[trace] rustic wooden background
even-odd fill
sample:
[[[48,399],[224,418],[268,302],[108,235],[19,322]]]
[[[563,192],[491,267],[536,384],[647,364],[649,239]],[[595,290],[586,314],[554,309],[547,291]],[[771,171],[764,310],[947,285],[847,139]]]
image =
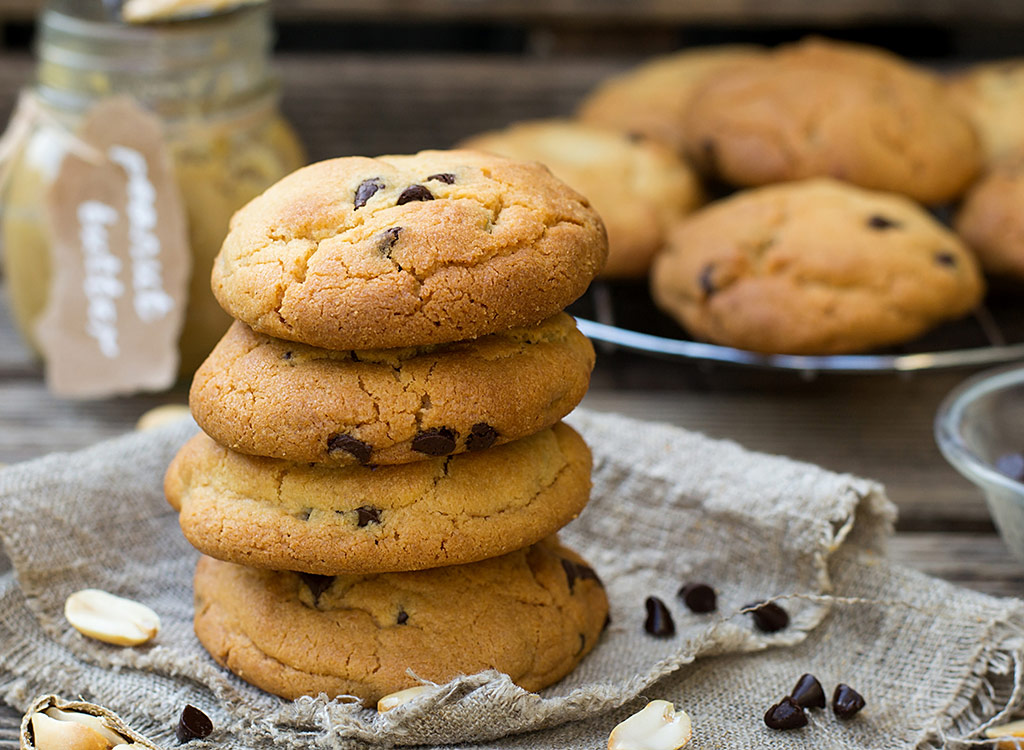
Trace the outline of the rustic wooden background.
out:
[[[1024,54],[1024,3],[1019,0],[831,0],[722,1],[664,0],[299,0],[277,3],[283,108],[316,158],[355,153],[404,152],[449,145],[470,134],[519,119],[570,113],[585,92],[605,77],[648,55],[693,43],[748,41],[775,43],[815,32],[879,43],[920,59],[954,66],[979,57]],[[980,493],[944,463],[931,437],[931,422],[939,401],[966,373],[876,376],[821,376],[814,380],[650,360],[637,355],[602,353],[586,406],[676,423],[714,436],[732,438],[752,448],[788,455],[885,481],[902,514],[892,554],[917,568],[992,593],[1020,595],[1024,590],[1024,568],[1008,555],[993,529]],[[24,460],[55,450],[73,449],[128,430],[143,410],[168,401],[184,402],[184,391],[94,403],[73,403],[52,398],[43,388],[39,367],[16,337],[0,295],[0,463]],[[40,4],[37,0],[0,0],[0,121],[5,121],[17,90],[32,77],[32,19]]]

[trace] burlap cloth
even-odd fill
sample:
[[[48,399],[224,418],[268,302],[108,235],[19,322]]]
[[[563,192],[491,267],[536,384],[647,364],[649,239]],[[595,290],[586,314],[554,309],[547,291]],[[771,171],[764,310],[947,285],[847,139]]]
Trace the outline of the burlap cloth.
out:
[[[578,410],[570,420],[586,437],[595,455],[593,501],[561,537],[593,563],[609,589],[612,623],[597,647],[568,678],[538,695],[524,692],[497,673],[468,676],[439,687],[426,699],[380,716],[351,702],[302,699],[291,704],[250,687],[215,665],[192,636],[191,580],[196,554],[185,542],[161,493],[162,470],[195,426],[187,421],[148,433],[132,435],[74,454],[55,455],[0,471],[0,532],[17,575],[0,578],[0,697],[22,710],[37,693],[51,692],[104,704],[159,743],[173,747],[172,730],[183,703],[193,703],[211,714],[217,730],[202,747],[348,748],[372,745],[447,744],[510,748],[601,748],[614,724],[653,698],[669,699],[690,712],[694,726],[693,748],[871,748],[954,747],[989,720],[1001,718],[1021,700],[1024,611],[1023,603],[972,593],[889,564],[883,554],[895,512],[878,484],[781,458],[765,456],[675,428]],[[161,615],[164,625],[154,645],[135,649],[114,648],[84,639],[62,619],[64,597],[82,587],[103,588],[147,603]],[[765,709],[787,693],[801,672],[816,673],[828,692],[841,680],[864,694],[868,708],[845,724],[826,712],[814,712],[807,728],[786,733],[768,730],[761,720]],[[792,615],[792,626],[770,637],[753,630],[743,605],[775,596]],[[675,596],[681,583],[693,579],[711,582],[719,592],[718,614],[691,615]],[[674,611],[678,632],[673,639],[656,639],[643,632],[644,598],[660,595]]]

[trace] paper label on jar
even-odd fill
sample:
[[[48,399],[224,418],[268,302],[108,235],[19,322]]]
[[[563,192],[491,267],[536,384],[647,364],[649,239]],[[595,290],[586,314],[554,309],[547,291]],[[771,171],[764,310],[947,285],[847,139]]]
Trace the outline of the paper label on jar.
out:
[[[101,101],[90,110],[65,157],[47,197],[52,237],[52,278],[46,312],[39,318],[36,334],[45,358],[47,385],[56,395],[79,398],[96,398],[169,388],[178,371],[178,338],[183,321],[191,263],[184,210],[159,120],[125,97]]]

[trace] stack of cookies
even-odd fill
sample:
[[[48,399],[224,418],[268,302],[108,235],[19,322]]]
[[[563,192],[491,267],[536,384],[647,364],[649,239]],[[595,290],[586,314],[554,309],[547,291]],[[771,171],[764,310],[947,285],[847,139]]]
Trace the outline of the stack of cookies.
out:
[[[389,157],[336,159],[312,165],[282,180],[236,214],[213,272],[214,293],[236,322],[197,373],[189,396],[193,416],[204,431],[184,446],[166,473],[165,489],[187,539],[204,554],[195,576],[195,632],[212,657],[245,680],[283,697],[354,695],[368,703],[425,679],[437,682],[487,669],[503,671],[528,691],[560,680],[595,645],[607,617],[607,599],[594,571],[553,536],[589,501],[591,457],[581,437],[559,421],[582,399],[594,364],[593,348],[562,309],[583,293],[608,252],[603,225],[587,202],[541,167],[464,150]]]

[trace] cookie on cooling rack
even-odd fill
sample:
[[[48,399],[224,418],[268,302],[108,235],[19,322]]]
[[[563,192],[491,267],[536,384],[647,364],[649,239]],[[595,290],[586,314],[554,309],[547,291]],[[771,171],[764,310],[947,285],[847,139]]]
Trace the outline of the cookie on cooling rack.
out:
[[[815,179],[748,190],[712,204],[683,220],[670,237],[668,249],[656,259],[652,275],[652,293],[656,303],[698,338],[719,344],[765,353],[828,354],[859,352],[911,340],[940,322],[965,315],[983,296],[983,280],[976,260],[960,239],[903,196],[868,191],[830,179]]]

